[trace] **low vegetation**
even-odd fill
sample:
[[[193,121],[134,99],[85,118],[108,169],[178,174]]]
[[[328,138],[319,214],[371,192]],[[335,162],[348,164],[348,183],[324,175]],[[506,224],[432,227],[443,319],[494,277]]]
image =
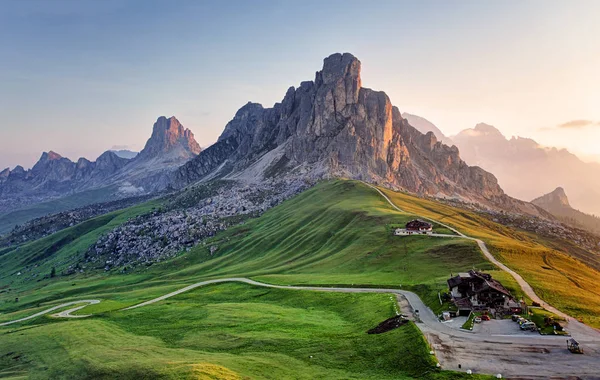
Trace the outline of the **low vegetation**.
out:
[[[559,317],[552,313],[547,311],[540,308],[529,308],[529,319],[536,324],[540,334],[547,335],[565,335],[568,333],[562,330],[562,326],[564,326],[564,319]]]
[[[475,313],[470,313],[469,316],[465,322],[461,327],[462,329],[472,331],[474,326],[474,322],[476,315]]]

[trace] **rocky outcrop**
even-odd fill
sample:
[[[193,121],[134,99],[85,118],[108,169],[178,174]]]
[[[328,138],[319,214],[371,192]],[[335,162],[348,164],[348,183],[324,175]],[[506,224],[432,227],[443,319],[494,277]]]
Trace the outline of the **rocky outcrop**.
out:
[[[571,208],[567,195],[562,187],[558,187],[552,192],[537,198],[531,202],[547,210],[558,209],[567,207]]]
[[[0,172],[0,183],[2,183],[7,180],[10,174],[10,170],[8,167]]]
[[[298,88],[290,87],[281,103],[277,103],[271,108],[265,108],[259,104],[249,103],[242,107],[228,124],[216,144],[206,149],[180,169],[174,177],[174,185],[181,186],[214,176],[253,179],[258,181],[272,173],[288,174],[293,173],[314,177],[346,177],[362,179],[426,195],[460,198],[488,204],[514,207],[513,201],[505,195],[493,175],[477,167],[470,167],[460,158],[458,149],[443,144],[431,133],[423,134],[409,124],[385,93],[362,87],[360,61],[350,54],[332,54],[324,60],[323,69],[316,73],[314,81],[302,82]]]
[[[444,133],[435,125],[426,119],[422,117],[405,112],[403,112],[401,116],[408,121],[410,125],[414,127],[422,133],[425,134],[429,132],[433,132],[437,139],[443,143],[449,146],[454,145],[452,139],[444,135]]]
[[[135,158],[139,153],[140,152],[135,152],[130,150],[124,149],[120,149],[116,150],[114,149],[109,150],[114,153],[118,156],[122,158],[131,159]]]

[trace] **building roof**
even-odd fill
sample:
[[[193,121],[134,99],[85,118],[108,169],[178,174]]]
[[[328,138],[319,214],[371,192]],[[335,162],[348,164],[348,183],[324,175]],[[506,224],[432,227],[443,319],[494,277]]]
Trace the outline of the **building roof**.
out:
[[[455,298],[454,301],[455,305],[460,309],[470,309],[472,308],[472,304],[469,298],[460,298],[462,299]]]
[[[449,279],[447,281],[449,288],[450,289],[451,289],[461,284],[462,283],[462,279],[459,274],[459,276],[456,276]]]
[[[511,294],[501,283],[494,279],[492,279],[491,275],[471,270],[473,271],[468,272],[474,277],[481,279],[483,283],[480,287],[474,290],[477,293],[487,289],[492,289],[505,295],[512,298]]]
[[[410,221],[406,224],[406,228],[409,229],[432,229],[432,224],[418,219]]]

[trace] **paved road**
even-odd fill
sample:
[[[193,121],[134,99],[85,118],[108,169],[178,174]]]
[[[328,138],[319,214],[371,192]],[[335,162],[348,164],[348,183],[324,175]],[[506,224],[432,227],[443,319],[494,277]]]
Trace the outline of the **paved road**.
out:
[[[354,293],[394,293],[401,305],[406,304],[402,309],[403,314],[416,315],[417,325],[428,340],[443,368],[457,370],[460,363],[463,371],[470,369],[477,373],[502,374],[506,376],[518,376],[525,378],[538,379],[575,374],[584,379],[598,379],[595,374],[600,374],[600,346],[598,337],[590,336],[581,340],[586,350],[586,355],[572,355],[566,350],[564,337],[532,335],[500,335],[477,334],[456,329],[438,321],[434,314],[416,294],[405,290],[389,289],[298,286],[288,286],[267,284],[245,278],[227,278],[199,282],[162,296],[122,309],[125,311],[153,304],[205,285],[228,282],[240,282],[255,286],[291,290]],[[62,304],[28,317],[1,324],[5,325],[31,319],[67,306],[82,303],[97,304],[100,300],[81,300]],[[84,305],[55,314],[59,317],[83,317],[70,315],[74,311],[82,309]]]

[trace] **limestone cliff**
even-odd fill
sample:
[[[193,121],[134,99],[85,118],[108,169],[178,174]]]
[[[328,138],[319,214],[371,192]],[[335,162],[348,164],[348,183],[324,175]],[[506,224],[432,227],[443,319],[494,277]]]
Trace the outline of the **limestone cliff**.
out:
[[[465,200],[514,208],[514,202],[505,195],[494,176],[480,168],[468,166],[460,157],[458,148],[441,144],[432,133],[423,134],[410,125],[384,92],[371,90],[362,86],[360,61],[349,53],[331,55],[325,59],[322,70],[316,73],[314,81],[302,82],[298,88],[289,88],[282,101],[269,109],[253,102],[243,106],[226,126],[218,141],[183,166],[174,177],[174,184],[181,186],[215,176],[259,180],[270,175],[284,175],[293,172],[312,176],[357,178],[425,195],[444,197],[457,197]]]

